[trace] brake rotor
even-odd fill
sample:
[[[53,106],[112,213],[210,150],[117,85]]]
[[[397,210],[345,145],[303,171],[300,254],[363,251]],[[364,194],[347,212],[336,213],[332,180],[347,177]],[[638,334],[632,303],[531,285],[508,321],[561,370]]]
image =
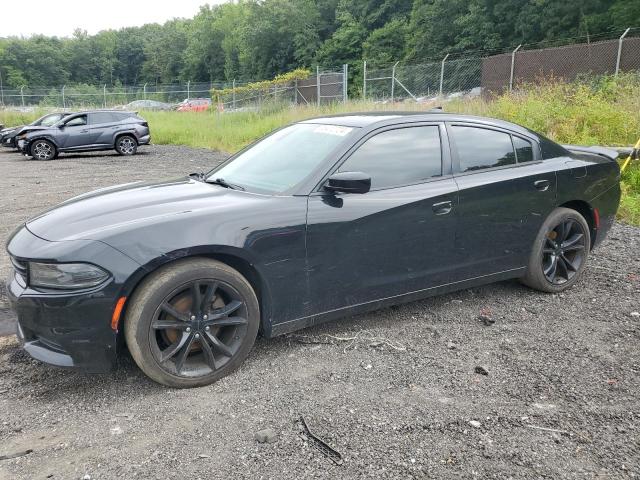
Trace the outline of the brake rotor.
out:
[[[170,303],[179,313],[190,314],[193,301],[191,294],[188,290],[177,295]],[[170,344],[174,343],[180,338],[181,334],[179,330],[175,329],[166,329],[162,331],[166,341]],[[220,295],[216,295],[210,306],[211,309],[215,309],[223,307],[225,304]],[[190,349],[190,352],[196,352],[201,350],[201,346],[198,341],[194,341]],[[210,331],[210,335],[216,335],[220,327],[212,327]],[[175,318],[170,315],[166,314],[168,318]]]

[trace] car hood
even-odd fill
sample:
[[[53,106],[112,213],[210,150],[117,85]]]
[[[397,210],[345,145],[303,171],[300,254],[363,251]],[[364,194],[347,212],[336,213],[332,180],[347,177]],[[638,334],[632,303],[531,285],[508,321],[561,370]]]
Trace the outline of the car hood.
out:
[[[72,198],[28,221],[26,225],[29,230],[40,238],[53,241],[76,240],[80,239],[105,241],[110,236],[140,227],[145,224],[169,223],[177,217],[208,215],[216,215],[223,211],[251,208],[264,196],[228,189],[217,185],[201,182],[188,177],[176,180],[150,183],[138,182],[105,188]]]
[[[7,134],[15,131],[19,129],[25,127],[23,126],[17,126],[15,127],[8,127],[1,130],[0,129],[0,134],[6,135]]]

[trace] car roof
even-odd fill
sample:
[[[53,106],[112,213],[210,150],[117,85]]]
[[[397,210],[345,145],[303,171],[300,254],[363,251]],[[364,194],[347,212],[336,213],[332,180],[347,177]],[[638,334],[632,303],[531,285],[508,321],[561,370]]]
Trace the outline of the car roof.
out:
[[[96,110],[91,110],[81,111],[73,113],[73,115],[80,115],[94,113],[122,113],[135,114],[135,112],[125,110],[109,109],[100,109]]]
[[[332,115],[308,119],[298,123],[313,123],[337,125],[351,127],[378,127],[405,123],[409,122],[436,121],[459,122],[468,122],[508,129],[525,135],[530,136],[533,132],[519,125],[502,120],[492,118],[470,115],[446,113],[438,110],[433,110],[424,112],[394,112],[390,111],[382,112],[364,112]]]

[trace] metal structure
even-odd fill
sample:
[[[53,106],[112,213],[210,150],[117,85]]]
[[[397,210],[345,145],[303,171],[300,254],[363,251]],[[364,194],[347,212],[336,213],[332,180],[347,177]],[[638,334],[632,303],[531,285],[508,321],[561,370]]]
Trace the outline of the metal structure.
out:
[[[521,82],[533,83],[547,77],[569,81],[584,75],[617,74],[624,71],[640,71],[640,28],[627,28],[622,35],[610,40],[537,49],[520,45],[502,54],[479,57],[447,54],[442,60],[413,65],[396,62],[387,66],[375,67],[368,61],[363,62],[362,97],[372,101],[386,102],[435,100],[440,98],[471,97],[490,92],[512,91]]]

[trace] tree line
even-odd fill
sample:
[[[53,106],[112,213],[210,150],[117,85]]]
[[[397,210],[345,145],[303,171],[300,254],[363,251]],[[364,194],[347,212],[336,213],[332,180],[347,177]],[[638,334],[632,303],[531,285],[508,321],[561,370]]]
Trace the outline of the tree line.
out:
[[[532,44],[578,38],[587,41],[640,22],[640,0],[240,0],[214,6],[204,5],[192,19],[175,19],[165,23],[102,31],[92,36],[78,28],[70,38],[40,36],[0,38],[0,73],[5,88],[18,88],[22,85],[41,86],[72,84],[126,85],[149,83],[199,82],[264,79],[300,67],[352,65],[358,72],[363,59],[377,66],[397,61],[419,62],[442,58],[446,53],[457,54],[497,51],[519,44]]]

